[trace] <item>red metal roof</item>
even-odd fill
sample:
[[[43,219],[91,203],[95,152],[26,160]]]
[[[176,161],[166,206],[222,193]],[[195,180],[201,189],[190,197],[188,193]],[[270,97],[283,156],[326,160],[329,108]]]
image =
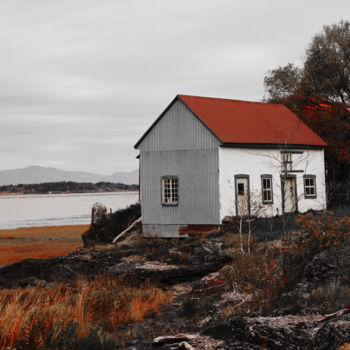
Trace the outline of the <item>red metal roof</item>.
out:
[[[216,98],[203,97],[184,95],[177,95],[207,127],[225,144],[277,144],[300,145],[308,145],[325,147],[327,144],[295,115],[289,109],[282,105]]]

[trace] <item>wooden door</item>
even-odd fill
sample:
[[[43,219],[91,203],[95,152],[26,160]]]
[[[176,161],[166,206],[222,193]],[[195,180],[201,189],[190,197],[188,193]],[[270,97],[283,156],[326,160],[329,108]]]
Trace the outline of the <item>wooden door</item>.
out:
[[[284,205],[285,209],[285,212],[292,212],[296,211],[296,190],[295,186],[296,186],[295,182],[295,178],[286,178],[284,182],[285,201]]]
[[[239,216],[248,216],[249,214],[249,178],[247,177],[236,177],[235,181],[236,197],[236,215]]]

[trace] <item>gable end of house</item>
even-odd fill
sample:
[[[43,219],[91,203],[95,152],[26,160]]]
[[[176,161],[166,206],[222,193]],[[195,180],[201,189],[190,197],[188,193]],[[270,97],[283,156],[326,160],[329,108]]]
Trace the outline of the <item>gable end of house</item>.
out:
[[[221,139],[206,125],[203,121],[188,105],[181,97],[181,95],[177,95],[159,116],[146,131],[134,146],[135,149],[138,149],[141,144],[154,128],[166,114],[177,101],[179,101],[185,108],[189,110],[194,117],[209,131],[219,142],[221,145],[223,143]]]

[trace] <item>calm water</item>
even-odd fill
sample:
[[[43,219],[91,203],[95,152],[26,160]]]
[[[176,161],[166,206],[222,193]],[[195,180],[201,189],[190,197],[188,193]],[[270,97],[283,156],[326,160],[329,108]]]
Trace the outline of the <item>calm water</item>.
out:
[[[138,200],[138,192],[115,192],[113,193],[66,194],[30,195],[6,196],[0,196],[0,229],[36,226],[52,226],[82,224],[90,224],[91,207],[95,202],[99,202],[103,204],[110,210],[114,211],[134,203]]]

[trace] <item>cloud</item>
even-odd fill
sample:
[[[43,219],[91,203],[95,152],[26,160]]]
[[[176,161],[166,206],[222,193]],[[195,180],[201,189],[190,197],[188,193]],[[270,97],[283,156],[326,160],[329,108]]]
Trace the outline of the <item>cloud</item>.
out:
[[[62,169],[91,171],[107,174],[115,171],[132,170],[138,166],[133,148],[137,140],[177,93],[255,100],[263,98],[263,78],[268,70],[287,62],[300,62],[305,48],[313,35],[325,24],[337,23],[350,8],[348,1],[337,1],[337,5],[324,1],[295,2],[223,0],[218,1],[200,0],[151,0],[146,2],[139,0],[31,0],[5,0],[0,3],[0,148],[1,170],[36,164],[46,166],[59,165]]]

